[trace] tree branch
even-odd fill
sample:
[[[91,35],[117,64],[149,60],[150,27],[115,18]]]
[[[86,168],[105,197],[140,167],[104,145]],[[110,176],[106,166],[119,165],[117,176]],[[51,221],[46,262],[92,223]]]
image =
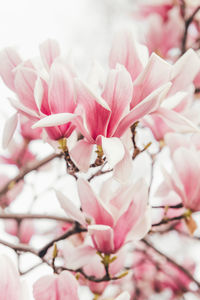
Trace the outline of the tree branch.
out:
[[[0,191],[0,197],[2,196],[11,189],[14,185],[20,181],[29,173],[38,169],[49,162],[56,158],[63,156],[63,153],[56,154],[54,153],[52,154],[40,161],[35,163],[30,167],[24,168],[26,169],[21,170],[21,172],[7,183]]]

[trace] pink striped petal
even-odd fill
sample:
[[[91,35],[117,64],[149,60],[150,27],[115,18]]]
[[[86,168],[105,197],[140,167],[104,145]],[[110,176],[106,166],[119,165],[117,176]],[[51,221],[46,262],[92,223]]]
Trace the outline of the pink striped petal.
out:
[[[181,133],[195,132],[199,132],[200,130],[196,125],[182,115],[172,110],[169,110],[162,107],[161,107],[157,109],[155,113],[162,119],[166,122],[167,125],[175,131],[177,131]]]
[[[78,106],[81,106],[83,115],[84,121],[91,137],[95,140],[98,135],[106,135],[106,131],[110,116],[111,112],[109,107],[106,101],[99,96],[95,95],[95,93],[84,83],[77,79],[76,84],[77,98],[77,102]]]
[[[102,95],[103,99],[105,99],[110,108],[112,112],[110,118],[107,130],[107,137],[111,137],[116,129],[121,119],[124,115],[129,109],[130,102],[132,97],[132,92],[133,88],[132,81],[130,75],[125,69],[125,68],[122,67],[118,69],[120,70],[111,70],[109,73],[108,77],[104,91]]]
[[[15,91],[14,79],[15,75],[12,71],[19,65],[22,61],[20,57],[13,47],[8,47],[0,52],[0,75],[2,78],[4,82],[11,90]]]
[[[92,238],[95,248],[99,251],[103,253],[112,253],[115,251],[113,239],[113,230],[111,227],[104,225],[91,225],[89,226],[88,227],[88,231]]]
[[[29,69],[24,67],[21,67],[16,70],[15,79],[15,86],[16,92],[19,97],[22,104],[30,109],[35,111],[38,112],[38,109],[35,101],[34,94],[34,90],[37,78],[37,74],[36,73],[33,69]]]
[[[44,64],[44,65],[48,72],[50,68],[55,59],[60,55],[60,49],[58,44],[56,40],[50,39],[48,39],[40,45],[39,50],[40,48],[40,54]]]
[[[96,224],[98,224],[107,225],[112,227],[114,222],[112,216],[108,210],[104,207],[102,202],[97,198],[88,182],[83,179],[79,178],[77,182],[78,186],[78,190],[79,196],[81,202],[81,206],[83,210],[83,212],[87,214],[88,216],[92,216],[94,219]]]
[[[172,67],[171,65],[154,53],[153,53],[150,58],[148,63],[144,70],[135,81],[133,84],[133,98],[131,104],[131,108],[135,107],[140,102],[147,97],[155,90],[162,86],[166,83],[170,81],[170,75]]]
[[[94,146],[93,144],[89,143],[85,140],[81,140],[76,143],[76,144],[70,151],[70,156],[72,160],[78,168],[80,170],[83,172],[87,172],[89,168],[91,163],[91,159]]]
[[[55,113],[53,114],[60,113],[68,112],[70,113],[74,112],[75,106],[75,96],[73,79],[72,77],[65,67],[59,63],[54,63],[51,68],[50,72],[49,85],[49,96],[48,96],[51,113]]]
[[[156,110],[159,106],[164,97],[165,97],[171,86],[171,83],[168,82],[154,91],[127,114],[121,121],[114,135],[120,137],[124,134],[127,129],[135,122],[142,118],[146,115],[151,113]]]
[[[133,82],[134,81],[144,68],[144,66],[147,62],[148,58],[148,49],[144,46],[137,43],[131,31],[124,31],[117,35],[114,40],[110,53],[110,55],[109,59],[111,68],[115,68],[118,62],[119,63],[123,65],[124,65],[130,74],[132,78]]]

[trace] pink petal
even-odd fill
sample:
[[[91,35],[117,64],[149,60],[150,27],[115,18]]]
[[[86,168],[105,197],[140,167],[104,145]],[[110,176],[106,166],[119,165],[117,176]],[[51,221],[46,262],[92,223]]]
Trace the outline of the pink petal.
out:
[[[15,113],[15,114],[8,118],[5,123],[3,133],[3,137],[2,144],[3,148],[7,148],[13,136],[17,126],[18,122],[18,113]]]
[[[30,240],[35,233],[35,227],[33,221],[33,220],[24,219],[20,224],[19,228],[19,232],[18,235],[21,243],[28,244]]]
[[[94,245],[97,250],[103,253],[112,253],[116,250],[114,249],[113,236],[113,229],[108,226],[104,225],[91,225],[89,226],[88,227],[88,231],[91,236],[93,240]]]
[[[84,213],[85,213],[89,216],[92,216],[94,219],[96,224],[100,224],[104,225],[113,226],[113,220],[112,216],[108,210],[104,207],[102,202],[97,198],[88,182],[83,179],[79,178],[77,182],[78,186],[78,190],[82,208]]]
[[[34,92],[35,84],[37,79],[37,75],[35,71],[33,69],[29,69],[24,67],[21,67],[16,70],[15,79],[15,86],[16,92],[19,97],[22,104],[30,109],[35,111],[38,112],[38,111],[34,96]]]
[[[69,153],[70,153],[70,156],[73,161],[78,168],[80,170],[83,172],[87,172],[90,166],[92,154],[94,146],[93,144],[89,143],[85,140],[81,140],[76,143],[76,144],[71,150]]]
[[[148,189],[146,184],[144,180],[139,180],[135,185],[131,186],[130,185],[129,194],[130,196],[132,191],[132,200],[129,206],[126,210],[120,217],[117,222],[114,229],[114,238],[115,248],[117,249],[121,247],[125,240],[126,236],[128,233],[143,217],[146,210],[148,197]]]
[[[106,131],[110,116],[111,112],[109,107],[105,100],[103,99],[99,96],[95,95],[95,93],[85,84],[79,80],[76,81],[77,99],[77,104],[81,106],[84,121],[91,137],[95,140],[98,135],[106,135]]]
[[[170,80],[171,80],[173,84],[171,89],[170,90],[170,94],[173,94],[188,87],[188,85],[192,84],[193,81],[200,70],[200,59],[193,49],[189,49],[174,65],[172,68],[172,72]]]
[[[192,202],[198,196],[199,198],[199,177],[200,167],[199,158],[200,158],[197,152],[181,147],[175,151],[173,157],[173,161],[175,165],[176,170],[182,183],[183,184],[187,199],[185,206],[189,208],[195,209],[195,207],[193,207]]]
[[[120,68],[119,70],[111,70],[109,73],[108,77],[104,91],[102,95],[103,99],[105,99],[110,108],[112,112],[110,118],[107,130],[107,137],[111,137],[113,133],[116,129],[121,119],[124,115],[129,109],[130,102],[132,97],[132,89],[133,91],[132,81],[130,75],[124,68]]]
[[[33,295],[35,300],[57,300],[60,298],[58,298],[56,282],[56,277],[55,277],[51,275],[47,275],[39,279],[34,283],[33,288]]]
[[[76,270],[83,267],[91,262],[91,258],[96,255],[96,249],[90,246],[84,245],[78,247],[74,247],[69,244],[69,242],[64,246],[66,246],[63,252],[65,260],[65,266],[70,269],[75,270]]]
[[[49,98],[48,96],[51,113],[57,114],[55,113],[62,113],[67,112],[71,113],[74,112],[75,106],[75,95],[73,79],[72,77],[65,67],[59,63],[54,63],[51,68],[50,72],[49,85]]]
[[[78,293],[78,283],[74,276],[69,272],[67,271],[62,271],[58,277],[57,282],[57,287],[59,292],[59,296],[58,300],[79,300]]]
[[[0,74],[4,82],[11,90],[15,91],[14,79],[15,75],[12,71],[19,65],[22,61],[20,57],[14,48],[9,47],[0,52]]]
[[[111,68],[115,68],[118,62],[119,63],[123,65],[124,65],[130,74],[132,78],[133,82],[137,77],[142,71],[144,67],[144,64],[146,64],[148,57],[148,49],[144,46],[137,43],[133,36],[132,32],[127,31],[119,33],[114,40],[110,53],[110,57],[109,59]]]
[[[63,208],[67,215],[68,215],[74,219],[74,220],[78,222],[84,226],[86,226],[86,224],[84,216],[82,212],[73,204],[71,200],[69,200],[64,194],[59,191],[55,191],[56,193],[57,198],[60,203],[61,207]]]
[[[161,102],[166,95],[169,90],[170,86],[171,88],[171,83],[167,83],[157,89],[153,92],[146,98],[142,101],[125,116],[121,121],[114,135],[119,137],[123,135],[126,130],[135,122],[142,118],[146,115],[149,114],[154,111],[158,108]]]
[[[50,39],[48,39],[40,45],[39,50],[40,48],[40,54],[44,64],[44,65],[48,72],[50,68],[55,59],[60,55],[60,49],[58,44],[56,40]]]
[[[151,56],[147,65],[143,71],[133,84],[133,98],[131,104],[131,108],[133,108],[134,107],[144,99],[149,96],[152,92],[165,84],[170,81],[170,75],[172,67],[171,65],[154,53]]]
[[[122,160],[116,164],[114,168],[113,177],[117,180],[123,183],[130,181],[133,170],[132,160],[132,156],[130,154],[129,150],[125,147],[124,146],[125,152],[125,154]]]
[[[169,110],[161,107],[157,109],[155,113],[162,119],[166,122],[167,126],[168,126],[174,130],[182,133],[195,132],[199,132],[199,128],[188,119],[186,118],[182,115],[172,110]]]
[[[9,101],[14,108],[18,111],[22,113],[22,115],[26,116],[27,118],[35,121],[35,120],[39,118],[39,117],[38,113],[29,108],[25,106],[20,102],[12,98],[8,98]]]

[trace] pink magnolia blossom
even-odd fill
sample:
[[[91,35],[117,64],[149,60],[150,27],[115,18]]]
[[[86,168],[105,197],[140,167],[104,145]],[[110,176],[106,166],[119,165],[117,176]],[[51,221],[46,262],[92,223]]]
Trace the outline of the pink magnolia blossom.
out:
[[[171,10],[168,16],[167,21],[163,21],[162,17],[159,15],[150,15],[146,21],[146,30],[144,34],[144,43],[148,48],[150,53],[155,52],[164,58],[173,58],[172,54],[172,50],[181,48],[181,42],[184,31],[184,23],[181,16],[178,8],[174,8],[176,9]],[[176,30],[174,30],[174,26],[176,26]]]
[[[141,292],[143,296],[155,293],[160,293],[166,289],[170,289],[172,293],[172,297],[169,299],[177,299],[177,296],[186,291],[191,283],[191,279],[181,270],[174,265],[162,261],[158,262],[159,268],[156,267],[156,262],[154,261],[155,257],[151,254],[147,256],[143,253],[135,253],[134,258],[133,268],[134,272],[134,281],[136,280]],[[194,264],[190,262],[190,263],[186,262],[185,264],[192,274],[194,271]]]
[[[132,240],[140,239],[148,232],[150,225],[150,213],[147,204],[148,195],[148,190],[145,182],[141,180],[135,184],[125,185],[120,186],[118,190],[114,194],[110,191],[107,192],[107,196],[101,199],[97,197],[88,183],[82,179],[78,179],[78,190],[82,208],[82,212],[75,207],[71,201],[64,196],[60,191],[56,193],[62,207],[68,215],[81,224],[87,227],[89,234],[92,238],[95,248],[99,251],[105,253],[114,253],[124,245],[129,240],[128,237]]]
[[[77,281],[71,273],[67,271],[63,271],[58,275],[49,275],[42,277],[35,282],[33,286],[33,291],[34,299],[37,300],[42,300],[40,299],[47,300],[79,300],[78,293],[78,283]]]
[[[15,142],[14,138],[9,144],[8,147],[8,153],[5,155],[0,156],[0,162],[6,164],[16,165],[19,168],[26,165],[30,162],[35,160],[36,158],[34,154],[29,150],[29,144],[28,140],[24,140],[20,142]]]
[[[172,160],[174,168],[173,172],[171,175],[165,171],[164,176],[165,180],[160,186],[157,193],[157,196],[166,196],[172,189],[179,197],[182,202],[184,207],[189,209],[193,211],[200,211],[200,187],[199,183],[198,178],[200,171],[200,165],[199,161],[200,156],[199,152],[192,148],[189,149],[182,147],[177,148],[172,155]]]
[[[70,269],[75,270],[82,268],[85,273],[89,276],[93,276],[97,278],[101,278],[105,276],[105,268],[101,261],[100,255],[97,255],[95,247],[89,246],[90,238],[88,242],[87,238],[82,245],[77,247],[72,246],[70,242],[66,241],[63,250],[63,254],[65,262],[65,266]],[[109,273],[111,277],[117,276],[123,272],[124,265],[127,254],[127,249],[123,248],[115,254],[116,258],[113,262],[109,264]],[[80,275],[79,282],[80,284],[87,285],[93,293],[97,294],[102,295],[105,289],[110,283],[105,281],[103,282],[95,282],[87,280],[85,277]]]
[[[161,1],[160,0],[156,1],[155,0],[153,1],[149,1],[149,3],[144,3],[146,4],[141,3],[139,6],[139,10],[138,12],[140,17],[145,18],[153,14],[157,14],[162,17],[163,21],[167,21],[169,11],[173,8],[175,3],[171,0],[167,0]]]
[[[53,40],[48,40],[41,45],[40,48],[41,58],[44,65],[39,68],[34,66],[33,62],[31,61],[22,62],[21,60],[17,59],[18,55],[15,50],[11,48],[3,50],[0,54],[0,73],[6,85],[14,91],[19,101],[17,101],[10,99],[12,105],[20,112],[29,118],[35,121],[55,113],[63,113],[65,117],[69,117],[69,121],[67,124],[46,129],[51,139],[56,140],[64,137],[68,137],[72,132],[74,128],[70,123],[76,106],[75,101],[75,96],[74,85],[71,71],[66,64],[64,59],[59,58],[60,52],[57,42]],[[14,127],[15,120],[11,120],[10,127]],[[5,135],[10,131],[7,126],[7,129]]]
[[[167,131],[190,131],[195,130],[190,121],[185,119],[184,117],[194,119],[195,111],[191,106],[192,105],[194,88],[192,83],[200,68],[200,59],[194,51],[190,49],[173,65],[168,63],[154,54],[152,54],[148,61],[148,55],[144,48],[135,41],[131,32],[124,32],[115,38],[110,54],[110,64],[113,68],[118,63],[123,64],[129,72],[133,81],[133,95],[130,105],[132,109],[137,107],[138,103],[142,104],[146,96],[166,82],[170,81],[173,83],[165,96],[166,99],[151,111],[148,112],[142,117],[144,124],[149,126],[157,139],[161,138]],[[158,77],[158,70],[162,70],[162,74]]]
[[[23,220],[19,223],[15,220],[13,219],[9,219],[11,220],[5,220],[4,223],[5,227],[5,231],[10,234],[18,237],[20,242],[26,244],[28,244],[35,232],[35,228],[32,220],[25,219]]]

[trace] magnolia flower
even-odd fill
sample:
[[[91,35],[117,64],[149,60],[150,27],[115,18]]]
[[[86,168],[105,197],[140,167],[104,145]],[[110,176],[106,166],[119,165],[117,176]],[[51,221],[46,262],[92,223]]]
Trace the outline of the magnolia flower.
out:
[[[28,244],[33,235],[34,235],[35,231],[34,225],[32,220],[25,219],[23,220],[19,223],[15,220],[14,219],[4,220],[5,231],[10,234],[18,237],[21,243]]]
[[[164,176],[164,181],[159,187],[157,192],[157,196],[163,197],[167,195],[172,190],[177,194],[184,207],[189,209],[192,211],[200,211],[200,187],[198,179],[200,172],[200,153],[193,148],[188,149],[183,147],[180,147],[174,151],[172,155],[172,160],[174,168],[172,174],[169,174],[167,171],[163,170]]]
[[[8,87],[13,90],[19,100],[17,101],[10,99],[12,105],[22,114],[35,121],[52,114],[59,113],[65,113],[65,119],[69,118],[65,125],[57,126],[47,129],[48,134],[52,140],[57,140],[61,138],[70,136],[74,128],[70,122],[76,106],[75,99],[74,84],[70,68],[66,64],[64,59],[59,58],[60,52],[57,42],[53,40],[48,40],[41,45],[40,48],[41,57],[43,64],[39,67],[34,65],[34,61],[28,61],[22,62],[17,53],[13,48],[7,48],[0,53],[0,74],[3,80]],[[15,118],[11,118],[9,121],[9,126],[5,126],[5,136],[10,135],[14,132],[17,123]]]
[[[88,170],[90,163],[94,144],[100,146],[107,159],[110,166],[113,167],[123,160],[129,159],[128,153],[125,148],[121,139],[120,139],[134,122],[156,109],[170,87],[170,83],[166,83],[151,93],[146,95],[146,98],[137,105],[130,111],[130,102],[132,98],[132,81],[130,75],[122,66],[118,68],[110,71],[108,76],[102,96],[99,96],[85,84],[79,80],[76,81],[77,104],[77,108],[76,112],[78,116],[71,121],[76,125],[76,127],[83,135],[84,139],[80,140],[70,152],[70,156],[80,170],[85,172]],[[65,123],[64,114],[58,114],[53,116],[45,118],[36,123],[33,127],[47,127]]]
[[[78,210],[69,199],[68,199],[60,192],[56,192],[59,201],[62,207],[68,215],[85,227],[87,227],[89,235],[91,236],[95,248],[99,251],[105,253],[114,253],[120,249],[128,240],[137,240],[143,238],[150,228],[150,213],[147,205],[148,193],[148,189],[146,183],[142,180],[133,185],[134,184],[126,185],[121,185],[113,194],[113,191],[104,191],[104,196],[102,199],[96,196],[88,182],[82,179],[78,179],[78,185],[79,199],[80,197],[82,211]]]
[[[66,267],[70,269],[75,270],[82,268],[87,276],[93,276],[96,278],[102,278],[106,275],[105,272],[105,268],[101,261],[103,259],[96,253],[96,249],[90,245],[90,239],[85,239],[84,243],[81,246],[75,247],[69,242],[66,240],[63,249],[63,255]],[[109,273],[111,277],[117,276],[122,274],[126,257],[127,257],[127,250],[124,246],[124,248],[119,250],[115,256],[115,259],[109,265]],[[80,274],[79,281],[80,284],[89,286],[91,291],[96,294],[102,295],[106,287],[110,283],[105,281],[101,282],[96,282],[90,281],[86,278]]]
[[[59,275],[53,274],[55,275],[49,275],[42,277],[35,282],[33,286],[33,291],[34,299],[37,300],[42,300],[40,299],[47,300],[79,300],[78,293],[78,283],[77,281],[71,273],[67,271],[63,271]]]

